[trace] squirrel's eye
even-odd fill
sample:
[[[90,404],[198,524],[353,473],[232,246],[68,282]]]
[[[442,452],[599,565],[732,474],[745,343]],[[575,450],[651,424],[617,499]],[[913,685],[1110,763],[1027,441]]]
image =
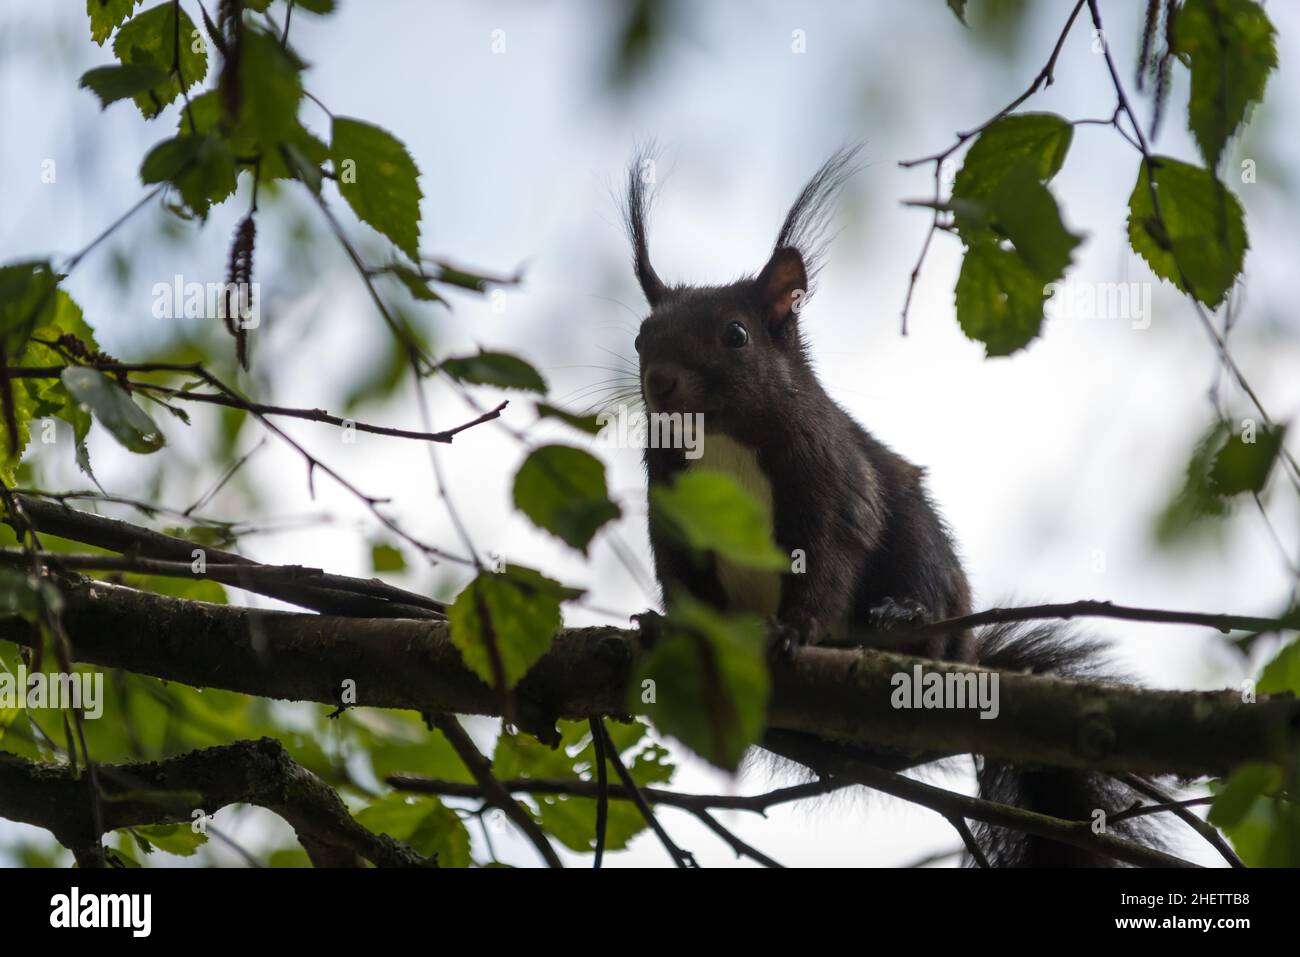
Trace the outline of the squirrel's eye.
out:
[[[634,350],[639,353],[641,348],[641,336],[639,333],[634,339]]]
[[[749,335],[745,326],[740,321],[732,321],[727,326],[724,332],[723,340],[725,345],[732,348],[739,348],[745,346],[749,340]]]

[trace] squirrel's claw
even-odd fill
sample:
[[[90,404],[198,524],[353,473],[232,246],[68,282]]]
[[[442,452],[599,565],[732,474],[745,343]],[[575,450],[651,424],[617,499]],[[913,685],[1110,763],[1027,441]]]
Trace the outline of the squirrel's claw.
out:
[[[929,611],[917,601],[907,599],[900,601],[888,598],[868,611],[868,625],[875,630],[887,631],[923,624],[932,619]]]

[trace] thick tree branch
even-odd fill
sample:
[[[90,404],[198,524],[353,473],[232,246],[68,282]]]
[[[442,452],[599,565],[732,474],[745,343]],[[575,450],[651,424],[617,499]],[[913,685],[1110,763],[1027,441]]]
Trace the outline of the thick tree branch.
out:
[[[14,496],[21,509],[21,519],[10,517],[9,522],[26,520],[34,530],[138,558],[192,564],[194,551],[200,548],[208,565],[229,566],[224,577],[194,574],[194,577],[210,577],[233,586],[326,614],[373,617],[440,617],[446,609],[443,604],[374,579],[367,580],[303,569],[300,574],[287,574],[230,551],[200,546],[193,542],[28,495],[18,494]]]
[[[316,866],[361,866],[364,859],[378,866],[417,867],[434,864],[386,835],[375,835],[355,822],[333,788],[294,761],[279,742],[265,738],[198,750],[158,762],[98,766],[103,812],[103,834],[120,828],[156,824],[194,824],[196,810],[208,816],[230,804],[253,804],[275,812],[292,826]],[[70,767],[35,763],[0,752],[0,816],[47,829],[82,861],[101,841],[89,812],[92,796],[88,779],[76,776]]]
[[[1236,692],[1170,692],[1022,674],[999,674],[999,717],[985,721],[975,709],[894,709],[894,677],[920,667],[928,673],[965,675],[981,669],[878,651],[801,648],[790,662],[774,663],[768,726],[881,751],[924,756],[971,752],[997,759],[1116,772],[1221,774],[1246,761],[1280,761],[1300,744],[1300,702],[1290,695],[1263,696],[1249,704]],[[340,618],[258,610],[186,601],[107,584],[83,582],[66,585],[64,618],[76,660],[182,682],[274,698],[340,704],[345,681],[353,681],[358,705],[463,714],[497,714],[500,697],[466,667],[449,639],[445,622]],[[545,736],[555,719],[627,713],[627,687],[641,650],[636,632],[607,627],[564,630],[516,688],[517,722],[525,729]],[[31,631],[23,620],[0,618],[0,640],[31,644]]]

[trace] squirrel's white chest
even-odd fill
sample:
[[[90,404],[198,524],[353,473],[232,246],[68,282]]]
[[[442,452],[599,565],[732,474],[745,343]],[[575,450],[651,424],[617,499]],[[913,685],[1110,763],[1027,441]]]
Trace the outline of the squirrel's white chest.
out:
[[[702,443],[702,455],[697,459],[688,461],[688,468],[702,468],[725,473],[730,476],[762,506],[769,532],[773,526],[773,496],[771,483],[761,469],[754,450],[726,436],[707,436]],[[716,561],[716,572],[731,609],[767,616],[775,616],[779,608],[781,592],[780,573],[739,566],[720,557]]]

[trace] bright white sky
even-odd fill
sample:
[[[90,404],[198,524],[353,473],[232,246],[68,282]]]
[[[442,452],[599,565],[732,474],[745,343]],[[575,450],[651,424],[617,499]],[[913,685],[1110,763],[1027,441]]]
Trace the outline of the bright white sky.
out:
[[[928,195],[928,172],[899,170],[896,161],[933,152],[1001,108],[1030,82],[1057,36],[1067,5],[1040,2],[1008,57],[979,45],[941,3],[683,4],[666,52],[645,82],[623,97],[604,90],[614,5],[342,0],[340,14],[324,22],[296,13],[292,40],[309,63],[308,87],[336,113],[372,120],[404,138],[423,174],[423,249],[498,272],[525,265],[527,280],[501,314],[467,296],[435,319],[438,348],[456,352],[483,345],[513,349],[535,361],[563,399],[607,377],[612,353],[631,358],[631,333],[643,312],[612,195],[636,143],[652,136],[665,146],[665,175],[650,232],[655,266],[668,281],[720,282],[762,266],[783,214],[804,180],[838,144],[865,138],[869,164],[845,193],[837,240],[805,319],[818,369],[833,395],[875,434],[930,471],[932,491],[959,540],[981,604],[1096,598],[1159,607],[1274,614],[1290,579],[1259,513],[1245,512],[1221,544],[1173,556],[1155,552],[1149,532],[1209,414],[1215,357],[1189,306],[1168,287],[1156,287],[1152,327],[1139,331],[1117,320],[1055,320],[1025,353],[991,362],[956,327],[951,298],[961,249],[953,237],[937,237],[913,302],[910,336],[899,337],[899,308],[929,218],[899,201]],[[0,7],[0,261],[78,248],[141,195],[135,170],[148,147],[174,130],[175,110],[148,126],[127,103],[102,112],[74,78],[111,57],[89,41],[80,0]],[[1300,407],[1293,292],[1298,142],[1283,131],[1300,108],[1300,10],[1272,2],[1281,62],[1252,132],[1229,160],[1256,159],[1260,181],[1234,187],[1247,209],[1252,246],[1234,353],[1276,419],[1292,419]],[[259,223],[257,272],[265,297],[254,361],[274,373],[258,397],[291,405],[333,407],[387,334],[343,256],[326,243],[308,273],[287,251],[291,219],[270,207]],[[452,495],[478,546],[591,589],[593,605],[635,613],[652,603],[610,547],[617,536],[647,569],[642,472],[637,452],[601,450],[627,518],[598,541],[591,566],[511,512],[508,488],[523,451],[500,430],[477,428],[442,453]],[[903,864],[959,842],[935,815],[874,797],[854,807],[779,809],[766,820],[730,817],[739,834],[786,864]],[[154,238],[157,222],[143,216],[68,281],[107,350],[130,359],[161,334],[148,310],[155,281],[219,279],[231,230],[247,205],[242,190],[195,239],[153,245],[120,294],[107,279],[113,253]],[[1053,187],[1070,228],[1088,234],[1072,277],[1107,282],[1151,279],[1123,242],[1124,209],[1137,171],[1136,154],[1107,128],[1083,126]],[[365,435],[349,447],[327,428],[303,424],[291,431],[365,490],[394,496],[393,512],[414,535],[453,544],[423,447]],[[1206,689],[1239,682],[1245,665],[1199,629],[1097,623],[1147,684]],[[348,519],[332,526],[249,540],[254,557],[368,574],[371,525],[353,500],[320,478],[316,508]],[[1029,104],[1074,118],[1109,116],[1114,103],[1104,66],[1081,21],[1061,54],[1056,84]],[[304,468],[294,454],[271,441],[248,466],[283,515],[305,512]],[[95,434],[91,449],[105,487],[127,495],[146,492],[139,463]],[[1139,5],[1107,0],[1112,47],[1130,85]],[[731,852],[684,815],[664,814],[675,835],[708,866],[733,863]],[[1196,157],[1184,128],[1186,85],[1178,83],[1158,149],[1186,159]],[[702,792],[760,788],[759,778],[732,782],[688,759],[677,786]],[[1292,495],[1274,495],[1269,510],[1290,554],[1296,555],[1300,516]],[[364,418],[418,428],[418,411],[405,399]],[[434,391],[433,416],[440,427],[469,417],[454,397]],[[459,587],[461,574],[440,570],[409,575],[409,588]],[[667,862],[652,836],[611,864]],[[500,834],[507,858],[531,864],[531,852]],[[184,506],[196,490],[163,485],[163,500]],[[306,104],[307,123],[327,135],[327,117]],[[41,162],[56,159],[58,183],[40,183]],[[523,400],[506,413],[520,427],[532,420]],[[793,30],[806,31],[807,53],[791,53]],[[505,30],[505,54],[492,53],[492,30]],[[184,455],[187,440],[172,426],[173,455]],[[1222,395],[1243,415],[1247,408],[1227,385]],[[575,609],[572,623],[610,619]],[[82,486],[66,455],[65,485]]]

